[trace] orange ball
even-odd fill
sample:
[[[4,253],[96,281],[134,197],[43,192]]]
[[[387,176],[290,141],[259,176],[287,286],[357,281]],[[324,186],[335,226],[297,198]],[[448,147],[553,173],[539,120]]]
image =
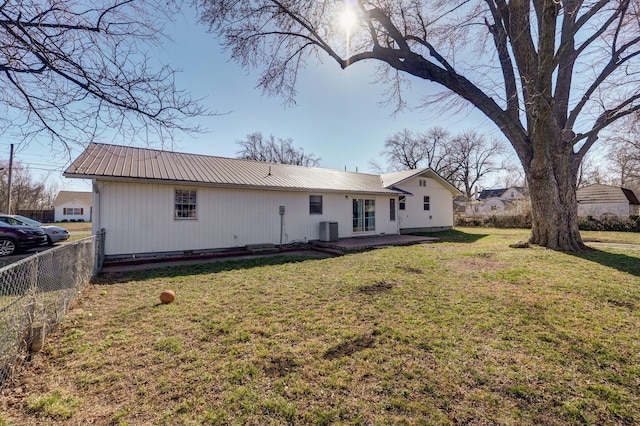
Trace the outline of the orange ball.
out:
[[[163,304],[167,304],[173,302],[175,298],[175,293],[171,290],[165,290],[161,293],[160,298],[160,300]]]

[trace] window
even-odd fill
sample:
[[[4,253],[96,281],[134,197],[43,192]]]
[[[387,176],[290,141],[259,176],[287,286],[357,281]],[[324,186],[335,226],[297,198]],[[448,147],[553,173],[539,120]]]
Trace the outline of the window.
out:
[[[405,210],[406,202],[406,196],[399,196],[399,210]]]
[[[374,231],[375,229],[375,200],[369,199],[353,199],[353,232]]]
[[[425,211],[429,211],[430,209],[430,196],[424,196],[423,199],[423,207]]]
[[[196,219],[196,207],[197,205],[196,190],[175,189],[175,202],[174,219]]]
[[[396,219],[395,198],[392,198],[388,201],[390,201],[389,208],[390,206],[390,221],[395,221]]]
[[[322,214],[323,212],[323,200],[322,196],[318,195],[310,195],[309,198],[309,210],[310,214]]]
[[[83,208],[63,208],[63,215],[83,215]]]
[[[426,185],[427,181],[422,179],[420,179],[419,182],[419,186],[424,187],[428,186]]]

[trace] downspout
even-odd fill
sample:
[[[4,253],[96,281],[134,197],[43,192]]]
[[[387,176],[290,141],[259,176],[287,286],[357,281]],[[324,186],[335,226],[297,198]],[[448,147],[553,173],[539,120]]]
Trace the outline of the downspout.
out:
[[[95,235],[100,232],[101,227],[100,226],[100,220],[101,216],[100,211],[101,211],[100,206],[100,190],[97,182],[94,178],[92,181],[93,196],[92,223],[92,234]]]
[[[399,196],[396,196],[395,208],[396,214],[396,235],[401,235],[400,228],[401,224],[400,223],[400,219],[399,200]]]
[[[456,223],[456,221],[455,202],[454,202],[456,197],[452,193],[452,207],[453,205],[452,212],[452,225],[451,230],[455,229]]]
[[[280,222],[280,246],[282,246],[283,241],[284,223],[285,206],[280,206],[279,208]]]

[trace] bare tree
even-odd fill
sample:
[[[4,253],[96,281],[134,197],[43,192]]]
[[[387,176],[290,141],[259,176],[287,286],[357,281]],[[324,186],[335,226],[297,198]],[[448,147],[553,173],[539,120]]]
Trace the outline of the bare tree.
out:
[[[426,165],[435,171],[448,181],[452,181],[457,171],[457,166],[452,163],[451,140],[451,135],[444,129],[440,127],[434,127],[426,131],[422,136],[423,142],[425,144],[426,160]]]
[[[594,151],[590,151],[582,160],[578,172],[576,185],[576,189],[595,184],[611,184],[612,182],[608,168],[608,166],[602,162],[602,158],[596,158]]]
[[[242,140],[235,142],[243,148],[237,152],[238,158],[248,159],[266,162],[297,165],[304,166],[318,166],[320,159],[311,154],[306,154],[303,149],[294,147],[292,139],[277,139],[272,135],[266,138],[259,132],[255,132],[248,135],[246,140]]]
[[[369,170],[373,173],[380,174],[384,174],[394,170],[391,168],[385,167],[380,161],[376,159],[371,159],[373,160],[369,160],[368,164],[369,166]]]
[[[451,179],[459,189],[465,193],[467,199],[471,199],[474,191],[473,189],[481,180],[489,174],[498,172],[502,170],[506,167],[504,158],[502,156],[506,151],[504,145],[500,140],[496,139],[487,140],[484,136],[478,134],[474,131],[468,131],[454,137],[451,141],[450,146],[450,157],[449,161],[451,169],[455,171]]]
[[[175,70],[154,60],[153,49],[161,47],[163,22],[169,19],[177,10],[172,1],[97,0],[88,2],[73,0],[20,0],[0,1],[0,131],[25,141],[44,134],[51,138],[52,146],[61,143],[66,149],[73,143],[85,144],[106,132],[111,139],[116,131],[129,140],[139,135],[145,141],[155,135],[162,141],[172,137],[175,131],[198,130],[197,126],[189,125],[186,119],[204,113],[191,98],[176,89],[174,82]]]
[[[333,59],[342,69],[362,61],[376,61],[379,65],[379,81],[388,82],[389,96],[400,108],[406,103],[402,97],[404,77],[408,75],[439,85],[449,98],[463,100],[478,109],[494,122],[513,146],[523,167],[531,193],[533,227],[530,242],[555,249],[585,250],[578,228],[575,189],[580,162],[597,141],[600,132],[614,122],[640,109],[640,88],[637,71],[640,67],[639,4],[637,0],[540,0],[536,1],[520,0],[362,0],[350,2],[282,0],[259,0],[236,2],[221,0],[201,0],[201,20],[210,25],[211,31],[222,36],[234,59],[246,67],[259,67],[264,70],[259,83],[267,93],[279,93],[288,98],[294,97],[298,71],[321,54]],[[345,26],[339,15],[357,17]]]
[[[439,127],[435,127],[425,132],[414,132],[408,129],[404,129],[385,139],[384,148],[381,154],[387,161],[391,168],[396,170],[405,169],[415,169],[421,167],[429,167],[439,173],[445,172],[447,179],[451,174],[451,170],[449,170],[448,157],[449,157],[448,148],[450,137],[447,131]]]
[[[525,177],[522,168],[516,160],[509,157],[507,157],[506,163],[504,169],[501,170],[499,174],[499,178],[497,179],[498,185],[504,188],[517,187],[524,187],[528,195],[528,190]]]
[[[383,152],[380,154],[387,158],[387,162],[400,169],[417,169],[420,163],[424,163],[427,155],[425,145],[421,137],[417,137],[413,132],[407,129],[401,131],[396,133],[385,140]]]
[[[384,157],[391,170],[417,169],[423,167],[429,167],[447,179],[450,179],[455,171],[451,169],[449,159],[449,152],[450,136],[444,129],[436,127],[424,132],[414,132],[408,129],[404,129],[385,139],[384,148],[380,155]]]
[[[385,148],[382,153],[393,170],[406,169],[414,169],[422,167],[429,167],[463,192],[470,199],[473,194],[473,187],[487,175],[501,171],[508,167],[503,156],[506,152],[504,144],[496,139],[489,140],[473,131],[464,132],[453,137],[446,131],[439,127],[435,127],[425,132],[415,133],[405,129],[389,137],[385,142]]]
[[[620,132],[618,136],[611,139],[612,147],[607,156],[611,164],[611,173],[615,176],[614,180],[616,184],[626,188],[640,189],[640,139],[638,129],[640,125],[636,125],[636,127],[630,127],[627,132]]]
[[[15,212],[19,210],[37,210],[50,209],[56,194],[55,189],[50,187],[43,181],[34,178],[29,168],[21,163],[14,161],[12,169],[11,202],[11,212]],[[8,161],[0,161],[0,212],[7,212],[8,188]]]

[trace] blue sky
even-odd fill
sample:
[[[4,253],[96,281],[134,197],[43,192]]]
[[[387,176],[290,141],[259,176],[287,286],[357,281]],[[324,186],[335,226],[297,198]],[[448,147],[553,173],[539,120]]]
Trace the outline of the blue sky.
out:
[[[230,157],[235,157],[238,147],[235,142],[257,131],[280,138],[292,138],[294,145],[320,158],[320,167],[363,172],[372,172],[368,161],[379,159],[385,138],[405,128],[417,131],[426,130],[437,125],[456,133],[469,129],[475,129],[490,136],[501,137],[495,126],[472,108],[455,115],[434,107],[406,110],[392,117],[393,107],[380,105],[385,89],[374,83],[373,69],[375,64],[360,63],[344,70],[327,58],[324,64],[312,64],[302,72],[297,89],[296,106],[283,106],[283,98],[263,96],[260,89],[256,88],[258,73],[245,70],[229,60],[229,54],[224,52],[212,35],[206,33],[206,28],[196,24],[191,11],[185,11],[185,16],[178,16],[174,25],[167,26],[167,33],[173,40],[156,54],[160,60],[182,70],[178,78],[178,86],[191,93],[194,98],[203,98],[203,104],[209,110],[229,114],[203,118],[198,122],[209,131],[202,134],[178,136],[175,151]],[[32,144],[26,148],[17,145],[15,159],[29,166],[35,178],[46,179],[62,190],[91,191],[90,182],[63,178],[61,173],[68,165],[68,159],[63,156],[51,158],[49,147]],[[406,98],[416,107],[423,96],[439,90],[436,84],[415,80]],[[0,158],[8,158],[10,140],[0,136]],[[136,146],[147,146],[147,141],[133,141]],[[159,146],[158,141],[149,141],[151,145]],[[112,143],[109,139],[97,142]]]

